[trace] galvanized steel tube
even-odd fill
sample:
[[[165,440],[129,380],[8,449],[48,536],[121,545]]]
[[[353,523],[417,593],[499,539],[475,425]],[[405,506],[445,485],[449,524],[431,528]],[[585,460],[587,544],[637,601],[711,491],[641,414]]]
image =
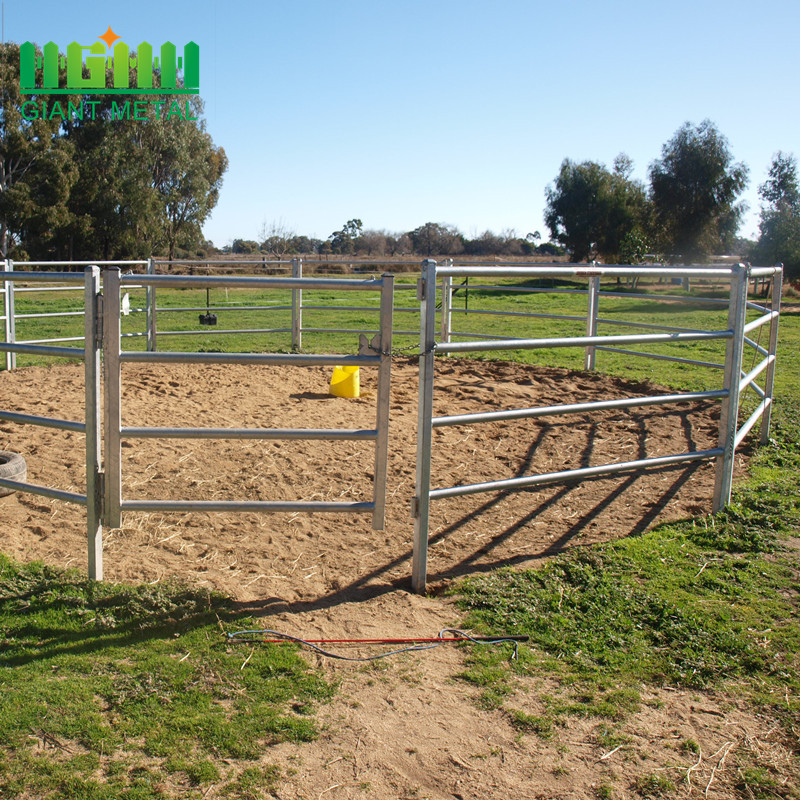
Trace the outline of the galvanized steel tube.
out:
[[[504,491],[514,489],[530,488],[535,486],[586,478],[602,477],[627,472],[674,465],[713,458],[723,453],[721,447],[676,455],[657,457],[557,472],[517,478],[431,490],[430,499],[441,499],[491,491]]]
[[[85,424],[83,423],[48,417],[32,415],[14,412],[0,411],[0,420],[3,420],[20,424],[30,424],[42,427],[64,430],[77,433],[85,433]]]
[[[128,351],[120,354],[119,361],[127,363],[163,363],[240,364],[266,364],[280,366],[378,366],[380,356],[342,355],[277,354],[237,353],[194,353],[172,352],[153,352]]]
[[[171,438],[190,439],[252,439],[275,440],[377,440],[379,431],[370,429],[291,429],[225,428],[154,427],[121,427],[121,439],[154,439]]]
[[[196,500],[174,501],[152,500],[123,500],[120,507],[124,511],[173,512],[230,512],[287,513],[303,512],[322,513],[342,513],[346,512],[365,513],[373,513],[374,503],[368,502],[280,501],[210,501]]]
[[[437,352],[469,352],[486,350],[537,349],[555,347],[583,347],[591,345],[607,345],[641,343],[671,343],[681,341],[703,341],[721,339],[729,339],[734,335],[732,330],[692,333],[675,333],[609,336],[594,336],[527,339],[506,339],[499,341],[480,341],[441,343],[436,346]]]
[[[432,418],[432,424],[434,428],[458,425],[563,415],[595,411],[621,409],[705,400],[720,399],[728,395],[727,390],[715,390],[646,397],[623,398],[611,400],[589,402],[490,412],[464,414]]]

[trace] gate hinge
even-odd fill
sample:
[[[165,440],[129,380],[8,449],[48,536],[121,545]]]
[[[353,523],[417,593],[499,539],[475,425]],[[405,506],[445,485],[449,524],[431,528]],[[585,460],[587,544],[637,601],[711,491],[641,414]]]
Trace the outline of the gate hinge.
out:
[[[417,301],[421,302],[425,296],[425,278],[419,278],[416,285],[417,293]]]
[[[411,498],[410,507],[411,505],[411,515],[414,520],[418,517],[418,513],[419,505],[418,499],[416,496]]]

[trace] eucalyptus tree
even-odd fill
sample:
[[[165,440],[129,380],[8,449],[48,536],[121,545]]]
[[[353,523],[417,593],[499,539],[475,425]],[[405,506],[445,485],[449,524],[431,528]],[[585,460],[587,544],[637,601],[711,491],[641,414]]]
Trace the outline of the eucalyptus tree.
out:
[[[734,162],[727,140],[709,119],[697,125],[687,122],[663,145],[661,158],[649,165],[650,195],[653,205],[655,231],[662,249],[678,260],[688,263],[704,259],[710,254],[726,252],[733,243],[745,206],[735,202],[747,184],[748,170],[744,164]]]

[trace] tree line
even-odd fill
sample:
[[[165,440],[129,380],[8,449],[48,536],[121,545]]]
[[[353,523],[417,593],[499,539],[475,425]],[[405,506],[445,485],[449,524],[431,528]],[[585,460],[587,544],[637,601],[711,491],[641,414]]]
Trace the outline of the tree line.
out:
[[[782,261],[791,277],[800,275],[800,193],[798,189],[797,162],[793,154],[775,153],[766,178],[758,189],[761,200],[759,236],[756,242],[737,239],[737,231],[746,206],[737,200],[748,183],[748,167],[734,161],[727,140],[710,120],[698,124],[685,123],[662,148],[661,156],[648,166],[648,185],[631,178],[633,163],[624,153],[616,157],[611,170],[593,160],[577,163],[565,158],[555,179],[547,188],[545,220],[554,239],[564,246],[575,261],[597,258],[610,263],[639,264],[647,258],[683,264],[699,263],[715,254],[730,254],[733,250],[754,262],[769,265]]]
[[[0,47],[0,258],[43,260],[140,259],[159,254],[173,258],[183,248],[196,248],[203,243],[201,228],[217,201],[227,160],[224,150],[214,144],[202,121],[203,102],[194,95],[159,95],[156,112],[134,122],[120,95],[21,95],[19,88],[19,45],[9,42]]]
[[[512,229],[496,234],[489,230],[470,240],[454,226],[430,221],[408,232],[391,232],[384,230],[365,229],[361,219],[355,218],[349,220],[325,240],[297,234],[282,223],[263,224],[259,240],[235,239],[220,252],[249,255],[265,255],[279,259],[290,255],[347,256],[371,258],[413,256],[419,257],[464,255],[485,256],[555,256],[564,254],[564,248],[551,242],[541,242],[541,235],[536,231],[521,237]]]

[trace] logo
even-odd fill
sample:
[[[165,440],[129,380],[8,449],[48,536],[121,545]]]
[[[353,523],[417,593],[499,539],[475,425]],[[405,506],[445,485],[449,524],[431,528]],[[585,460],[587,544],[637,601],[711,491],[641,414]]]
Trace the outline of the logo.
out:
[[[66,57],[60,56],[58,46],[51,41],[44,45],[41,56],[37,56],[34,44],[26,40],[20,47],[20,88],[22,94],[60,94],[133,95],[137,94],[156,95],[199,94],[199,46],[191,40],[183,48],[183,55],[179,57],[175,44],[168,42],[162,44],[158,55],[154,57],[154,47],[146,41],[140,42],[132,57],[130,48],[109,26],[108,30],[91,45],[82,45],[74,41],[67,46]],[[66,86],[60,86],[60,73],[66,69]],[[112,87],[107,86],[107,75],[110,70]],[[182,86],[178,85],[179,71],[183,72]],[[157,71],[160,75],[159,88],[155,87]]]

